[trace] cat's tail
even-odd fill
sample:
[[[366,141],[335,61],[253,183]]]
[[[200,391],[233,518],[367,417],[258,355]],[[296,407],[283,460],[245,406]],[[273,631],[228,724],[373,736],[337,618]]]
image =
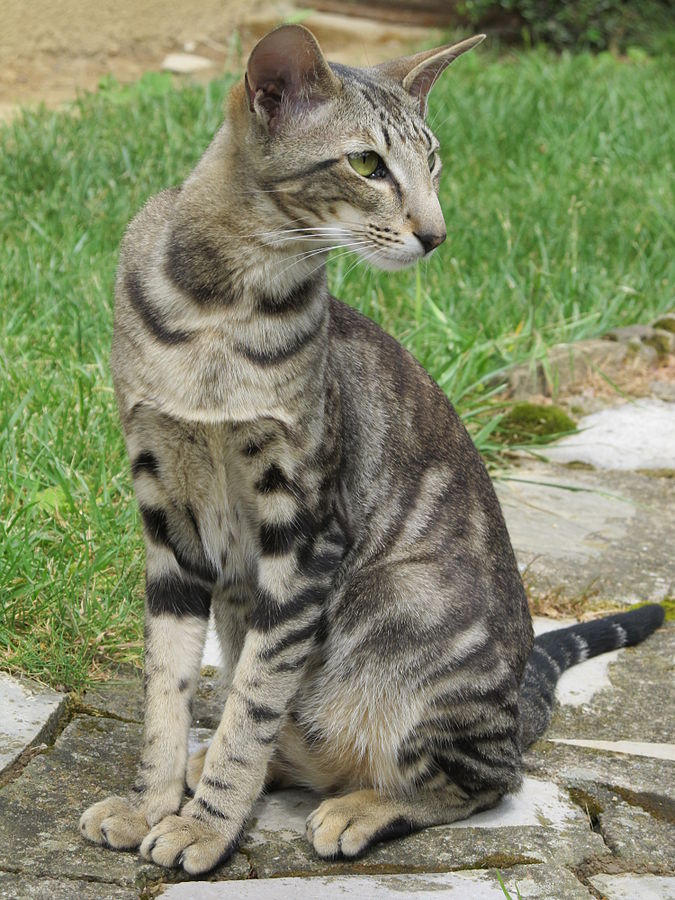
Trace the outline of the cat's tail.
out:
[[[634,610],[544,633],[536,637],[533,648],[526,665],[519,698],[522,729],[521,745],[524,749],[542,735],[549,723],[553,708],[556,683],[565,670],[589,658],[615,649],[640,643],[664,622],[664,608],[657,604],[649,604]]]

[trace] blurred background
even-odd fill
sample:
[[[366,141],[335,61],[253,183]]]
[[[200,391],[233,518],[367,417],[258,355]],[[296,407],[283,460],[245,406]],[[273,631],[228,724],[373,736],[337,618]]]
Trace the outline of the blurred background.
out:
[[[282,20],[303,21],[317,36],[331,58],[345,63],[376,63],[411,47],[440,41],[445,30],[487,30],[493,43],[533,45],[542,41],[555,48],[607,50],[618,55],[638,46],[651,53],[672,49],[675,8],[671,0],[586,0],[564,3],[547,0],[321,0],[308,7],[290,0],[103,0],[2,0],[0,46],[0,116],[11,116],[17,105],[41,100],[50,106],[72,98],[79,89],[94,90],[103,76],[111,75],[121,81],[136,80],[144,71],[167,69],[201,78],[213,77],[217,71],[239,69],[256,40]]]

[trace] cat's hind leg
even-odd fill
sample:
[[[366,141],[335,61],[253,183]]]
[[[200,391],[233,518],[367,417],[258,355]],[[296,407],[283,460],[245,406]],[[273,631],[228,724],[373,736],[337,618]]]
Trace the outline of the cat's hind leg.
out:
[[[359,857],[375,844],[433,825],[447,824],[467,817],[478,811],[494,806],[502,796],[497,790],[486,790],[470,795],[451,782],[447,780],[436,787],[427,787],[412,796],[389,796],[370,789],[355,791],[344,796],[327,799],[308,817],[306,824],[306,836],[320,857],[329,859]]]

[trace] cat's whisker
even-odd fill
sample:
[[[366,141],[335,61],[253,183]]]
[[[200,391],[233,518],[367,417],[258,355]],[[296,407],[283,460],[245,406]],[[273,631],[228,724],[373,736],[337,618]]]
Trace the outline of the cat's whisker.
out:
[[[322,253],[328,253],[335,250],[344,249],[350,252],[359,247],[365,242],[357,241],[350,244],[337,244],[331,247],[317,249],[298,254],[294,257],[289,258],[294,260],[287,266],[278,273],[278,277],[307,259]],[[318,267],[312,270],[313,273],[324,264],[323,260]]]

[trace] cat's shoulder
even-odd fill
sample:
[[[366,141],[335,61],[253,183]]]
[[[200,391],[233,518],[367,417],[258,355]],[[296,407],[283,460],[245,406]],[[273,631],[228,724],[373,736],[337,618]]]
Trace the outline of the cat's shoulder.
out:
[[[393,350],[402,346],[375,322],[346,303],[331,295],[329,304],[330,316],[330,335],[334,340],[356,342],[361,341],[372,344],[376,344],[385,349]]]
[[[127,227],[122,244],[122,258],[129,254],[135,254],[154,246],[158,238],[171,221],[177,200],[181,192],[181,186],[165,189],[150,197],[133,218]]]

